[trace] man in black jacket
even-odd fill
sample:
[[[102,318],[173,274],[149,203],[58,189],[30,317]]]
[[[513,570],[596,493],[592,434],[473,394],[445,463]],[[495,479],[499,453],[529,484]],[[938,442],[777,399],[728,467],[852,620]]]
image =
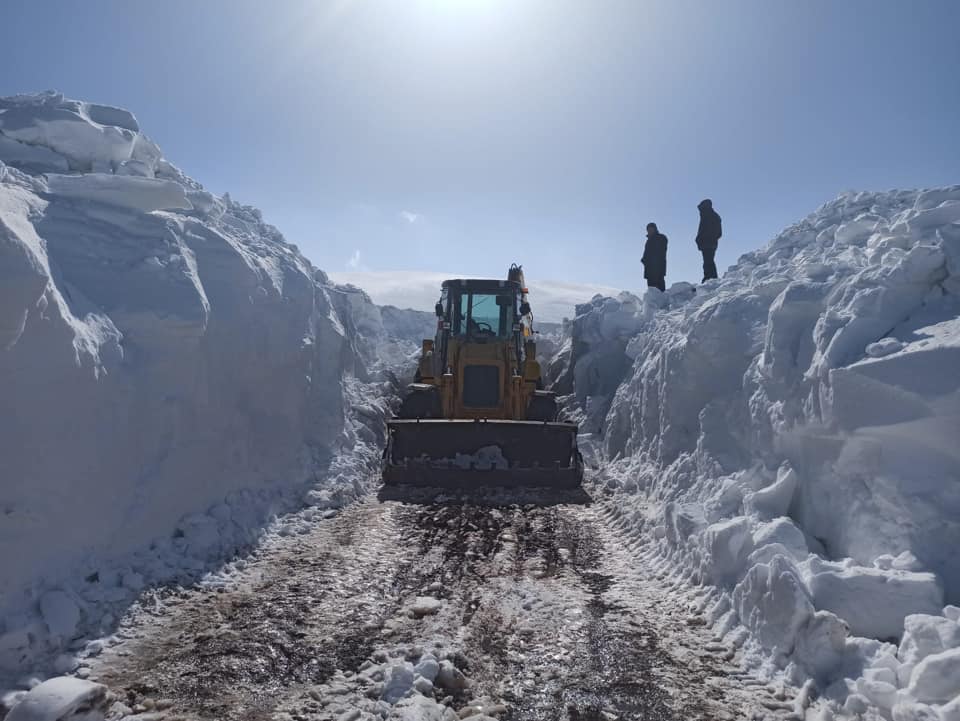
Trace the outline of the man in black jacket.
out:
[[[647,234],[642,261],[644,268],[644,273],[648,286],[658,288],[661,292],[665,291],[666,257],[668,238],[660,233],[655,223],[649,223],[646,227]]]
[[[696,239],[696,243],[703,256],[703,281],[718,278],[715,262],[715,256],[718,246],[718,241],[722,235],[721,218],[714,210],[710,199],[704,199],[698,206],[700,213],[700,222]]]

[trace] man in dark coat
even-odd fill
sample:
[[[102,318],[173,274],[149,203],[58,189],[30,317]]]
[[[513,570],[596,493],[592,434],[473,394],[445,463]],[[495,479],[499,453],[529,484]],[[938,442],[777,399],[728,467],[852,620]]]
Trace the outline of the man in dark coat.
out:
[[[644,268],[644,273],[648,286],[658,288],[661,292],[665,291],[666,258],[668,238],[660,233],[655,223],[649,223],[646,227],[647,234],[642,261]]]
[[[710,199],[705,199],[697,206],[700,213],[700,222],[696,239],[696,243],[703,256],[703,281],[718,278],[715,262],[715,256],[718,246],[718,241],[722,235],[721,218],[714,210]]]

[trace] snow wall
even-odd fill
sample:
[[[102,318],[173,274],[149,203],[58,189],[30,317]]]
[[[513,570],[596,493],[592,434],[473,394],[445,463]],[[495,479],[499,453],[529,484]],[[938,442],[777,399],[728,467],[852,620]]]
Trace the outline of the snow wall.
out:
[[[209,193],[165,160],[128,111],[44,94],[0,99],[0,561],[0,672],[17,673],[87,631],[101,634],[113,619],[108,608],[126,603],[146,584],[200,569],[254,539],[272,512],[306,501],[329,507],[356,493],[371,475],[351,454],[366,441],[375,460],[389,393],[357,385],[375,383],[377,337],[384,335],[381,314],[362,291],[334,286],[252,208]]]
[[[872,705],[889,719],[892,707],[921,703],[942,704],[960,694],[960,628],[954,603],[960,603],[960,387],[960,186],[932,190],[844,194],[776,237],[766,248],[741,257],[721,279],[696,288],[684,282],[643,296],[598,297],[578,308],[548,375],[558,389],[568,394],[582,428],[581,445],[595,472],[598,493],[614,497],[624,519],[656,545],[664,568],[716,589],[703,612],[763,670],[817,681],[820,689],[852,712]]]

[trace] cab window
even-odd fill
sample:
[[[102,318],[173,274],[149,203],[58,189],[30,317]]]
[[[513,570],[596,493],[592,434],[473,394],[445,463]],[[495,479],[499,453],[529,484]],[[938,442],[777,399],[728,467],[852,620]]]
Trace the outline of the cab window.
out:
[[[513,293],[468,293],[460,295],[453,307],[452,331],[455,336],[467,336],[478,339],[489,338],[506,338],[511,336],[514,322],[516,299]]]

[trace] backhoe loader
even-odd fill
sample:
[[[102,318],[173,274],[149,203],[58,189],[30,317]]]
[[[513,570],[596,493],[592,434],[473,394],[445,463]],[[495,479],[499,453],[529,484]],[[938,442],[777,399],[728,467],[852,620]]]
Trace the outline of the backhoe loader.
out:
[[[507,279],[455,279],[443,281],[440,300],[436,303],[437,331],[434,339],[424,339],[416,372],[395,418],[388,421],[388,438],[382,475],[386,485],[418,485],[468,489],[477,486],[520,486],[579,487],[583,476],[583,462],[577,447],[577,424],[560,420],[555,394],[542,389],[541,370],[537,360],[533,317],[521,266],[511,265]]]

